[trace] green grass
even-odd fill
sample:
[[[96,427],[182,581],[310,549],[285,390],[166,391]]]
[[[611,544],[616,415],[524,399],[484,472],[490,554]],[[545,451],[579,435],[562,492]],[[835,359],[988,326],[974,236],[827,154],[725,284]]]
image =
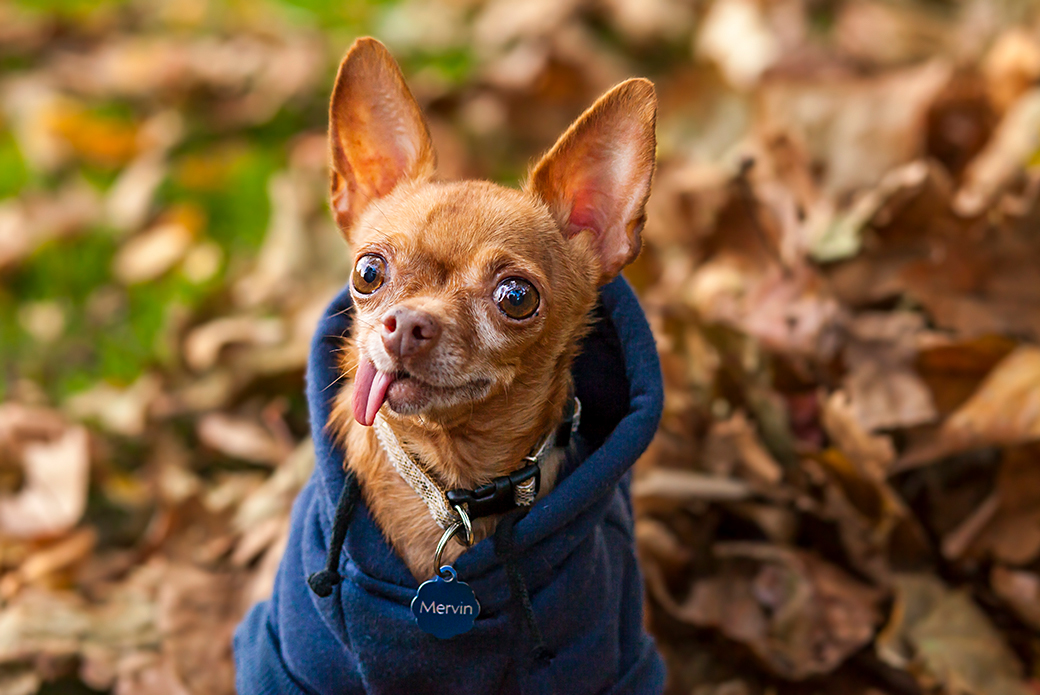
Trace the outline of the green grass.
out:
[[[28,185],[31,177],[24,160],[10,132],[0,129],[0,199],[15,196]]]
[[[175,268],[158,279],[124,288],[111,285],[109,279],[111,263],[117,247],[114,237],[107,230],[96,230],[77,238],[47,243],[8,278],[7,290],[0,288],[0,343],[4,346],[0,376],[0,398],[9,387],[9,380],[22,375],[40,383],[55,402],[102,380],[118,385],[128,385],[148,369],[169,360],[176,350],[163,343],[166,326],[175,307],[193,308],[202,304],[221,284],[220,274],[201,284],[193,284]],[[18,308],[31,301],[54,301],[64,310],[66,324],[62,335],[52,343],[41,345],[23,329],[18,318]],[[91,294],[105,285],[120,296],[119,309],[105,321],[88,316],[87,307]]]

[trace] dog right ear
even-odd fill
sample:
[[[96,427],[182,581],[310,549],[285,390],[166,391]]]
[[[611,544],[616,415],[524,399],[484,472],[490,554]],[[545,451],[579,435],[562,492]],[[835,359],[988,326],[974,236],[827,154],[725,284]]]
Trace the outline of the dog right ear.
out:
[[[373,38],[365,37],[355,41],[340,65],[330,103],[331,207],[337,224],[348,238],[350,229],[363,211],[373,200],[387,195],[403,180],[429,178],[434,172],[436,159],[426,122],[417,103],[408,88],[399,67],[384,45]]]
[[[605,94],[571,125],[552,148],[532,169],[527,187],[547,204],[565,237],[569,239],[584,233],[591,233],[600,265],[599,285],[607,283],[638,255],[641,243],[641,232],[646,218],[645,211],[655,166],[656,137],[655,128],[657,103],[653,84],[646,79],[636,78],[621,83]]]

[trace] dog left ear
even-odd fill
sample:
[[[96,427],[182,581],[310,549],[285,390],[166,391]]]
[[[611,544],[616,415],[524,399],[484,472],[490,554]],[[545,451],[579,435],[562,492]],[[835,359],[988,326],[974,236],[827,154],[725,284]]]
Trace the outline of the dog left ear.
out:
[[[399,67],[384,45],[371,37],[355,40],[340,65],[330,104],[329,131],[331,162],[331,208],[338,225],[347,236],[354,222],[373,200],[386,196],[402,181],[430,178],[436,166],[436,158],[426,122],[417,103],[409,90]]]
[[[527,187],[547,204],[567,239],[587,231],[593,233],[600,262],[600,286],[609,281],[639,254],[641,242],[640,236],[645,220],[645,205],[649,196],[655,164],[656,144],[655,128],[656,100],[653,84],[646,79],[636,78],[623,82],[604,95],[575,122],[531,171]]]

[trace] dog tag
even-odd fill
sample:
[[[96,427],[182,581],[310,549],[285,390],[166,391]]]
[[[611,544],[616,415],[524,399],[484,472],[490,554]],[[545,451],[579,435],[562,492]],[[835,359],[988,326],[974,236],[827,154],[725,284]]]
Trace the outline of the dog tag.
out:
[[[440,639],[446,639],[470,631],[480,611],[480,606],[471,588],[464,582],[457,580],[457,572],[451,565],[444,565],[436,576],[421,585],[411,603],[411,610],[420,629]],[[449,578],[443,578],[440,574],[447,574]]]

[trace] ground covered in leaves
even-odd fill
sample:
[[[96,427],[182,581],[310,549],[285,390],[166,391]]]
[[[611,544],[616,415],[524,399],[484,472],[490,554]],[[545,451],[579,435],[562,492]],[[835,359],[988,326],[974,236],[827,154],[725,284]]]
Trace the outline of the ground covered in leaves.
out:
[[[318,314],[347,276],[347,252],[326,210],[325,110],[336,63],[355,35],[374,33],[394,50],[430,119],[443,177],[473,176],[511,182],[596,95],[626,76],[648,75],[659,90],[659,166],[641,259],[628,270],[656,334],[666,379],[666,411],[659,435],[636,469],[637,534],[646,577],[648,621],[670,665],[670,693],[745,695],[772,693],[1026,695],[1040,691],[1040,49],[1040,16],[1030,3],[1007,0],[393,0],[370,6],[329,0],[24,0],[0,4],[0,693],[219,694],[234,691],[229,638],[245,607],[268,593],[284,545],[290,504],[314,465],[301,386],[307,347]]]

